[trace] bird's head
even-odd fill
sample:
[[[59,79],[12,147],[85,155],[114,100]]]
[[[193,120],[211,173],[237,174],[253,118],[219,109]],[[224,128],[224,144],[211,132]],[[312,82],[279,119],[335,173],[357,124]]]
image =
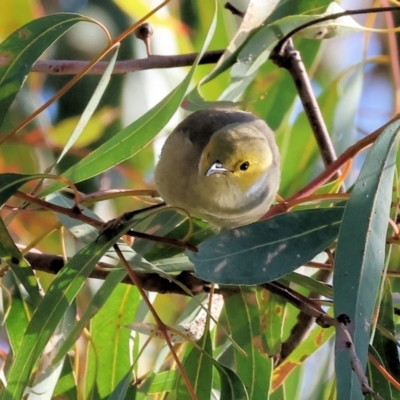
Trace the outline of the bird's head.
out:
[[[216,132],[211,136],[210,140],[203,150],[200,160],[199,167],[199,174],[207,180],[211,180],[222,179],[227,181],[230,186],[234,186],[241,190],[245,196],[250,194],[254,191],[258,191],[262,186],[266,175],[273,162],[273,155],[267,139],[265,135],[253,125],[249,123],[236,123],[228,126]]]

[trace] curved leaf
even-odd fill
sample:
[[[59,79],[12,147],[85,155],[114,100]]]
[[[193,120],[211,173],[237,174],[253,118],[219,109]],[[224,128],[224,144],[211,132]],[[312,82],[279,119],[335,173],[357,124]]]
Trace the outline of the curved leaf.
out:
[[[21,345],[16,354],[8,374],[7,380],[8,384],[2,393],[1,400],[9,400],[21,398],[28,383],[32,370],[56,327],[70,305],[100,258],[118,239],[126,230],[126,225],[115,231],[115,236],[109,239],[102,236],[99,240],[91,243],[79,252],[67,263],[56,277],[50,286],[45,296],[36,310],[32,318],[22,339]]]
[[[249,399],[254,400],[262,398],[266,398],[265,394],[269,392],[273,365],[273,357],[269,358],[261,353],[260,344],[262,340],[262,333],[260,329],[260,305],[256,298],[256,294],[254,290],[247,288],[241,288],[238,294],[225,297],[225,307],[230,329],[232,336],[235,341],[245,353],[239,351],[235,348],[234,350],[236,370],[238,376],[244,384],[247,390]],[[277,323],[277,327],[280,331],[281,326]]]
[[[279,215],[272,218],[228,231],[200,244],[198,253],[186,253],[195,266],[195,275],[200,278],[211,282],[223,284],[254,285],[271,281],[282,277],[310,260],[330,245],[337,237],[344,208],[334,207],[336,208],[308,210]]]
[[[81,21],[94,22],[86,17],[78,14],[70,13],[60,13],[51,15],[31,21],[14,32],[0,44],[0,126],[3,121],[8,109],[22,85],[32,66],[43,52],[56,40],[75,24]]]
[[[213,364],[212,357],[212,346],[209,332],[207,331],[199,341],[197,344],[201,349],[194,347],[190,350],[184,360],[183,365],[184,368],[195,392],[197,400],[207,400],[211,398],[212,380],[212,368]],[[189,400],[192,398],[188,390],[184,380],[181,376],[177,385],[177,400]]]
[[[344,212],[335,259],[334,276],[334,305],[335,315],[345,314],[350,317],[351,323],[348,327],[352,333],[356,352],[363,366],[366,366],[370,333],[370,324],[383,269],[384,261],[387,228],[392,194],[393,177],[395,164],[397,137],[400,126],[399,120],[387,127],[375,143],[368,154]],[[357,377],[352,373],[348,351],[337,341],[335,362],[337,376],[338,398],[345,398],[350,400],[363,398]]]
[[[212,21],[208,34],[202,48],[197,57],[190,71],[181,84],[154,107],[144,115],[123,129],[110,139],[79,162],[63,173],[62,176],[71,179],[75,182],[80,182],[99,174],[120,163],[130,158],[148,144],[160,131],[171,118],[181,103],[190,83],[196,69],[198,63],[208,46],[215,30],[216,22],[215,16]],[[53,182],[41,195],[49,194],[65,186],[66,185],[59,182]]]
[[[23,257],[20,251],[15,244],[2,219],[0,219],[0,257],[4,258],[14,274],[18,278],[25,289],[28,292],[30,301],[36,306],[38,305],[41,299],[37,282],[32,270],[27,262]],[[32,180],[43,177],[40,174],[28,175],[9,173],[0,174],[0,207],[24,184]]]

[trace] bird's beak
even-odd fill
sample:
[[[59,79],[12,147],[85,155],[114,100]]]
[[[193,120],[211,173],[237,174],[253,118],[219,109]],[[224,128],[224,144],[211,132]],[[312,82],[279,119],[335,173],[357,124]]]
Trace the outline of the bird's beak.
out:
[[[229,170],[224,167],[222,163],[218,162],[215,162],[210,166],[205,175],[208,176],[214,174],[230,172]]]

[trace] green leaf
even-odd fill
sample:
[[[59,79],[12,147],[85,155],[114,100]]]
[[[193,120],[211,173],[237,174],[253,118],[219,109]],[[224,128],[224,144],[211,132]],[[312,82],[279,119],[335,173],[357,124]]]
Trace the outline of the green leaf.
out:
[[[177,381],[180,375],[178,370],[170,370],[161,372],[155,375],[150,387],[147,391],[148,394],[157,394],[172,391],[176,386]]]
[[[194,109],[203,108],[207,106],[216,106],[213,102],[203,102],[199,89],[200,85],[207,83],[232,66],[231,71],[232,82],[220,97],[221,104],[232,104],[243,92],[260,68],[268,59],[271,51],[285,34],[305,23],[316,19],[319,15],[297,15],[305,12],[309,13],[317,5],[312,1],[304,1],[300,2],[286,1],[275,2],[267,1],[259,1],[258,7],[263,8],[262,14],[265,18],[262,23],[256,18],[252,19],[248,25],[243,24],[240,28],[239,35],[234,37],[214,69],[187,97],[189,108]],[[325,5],[329,4],[330,0],[321,0],[318,4],[318,9],[324,9]]]
[[[320,349],[323,344],[333,336],[335,332],[332,328],[327,329],[316,325],[313,330],[308,335],[306,339],[298,346],[294,350],[273,372],[273,377],[272,390],[276,390],[287,378],[294,370],[304,363],[304,361],[319,349]],[[325,375],[321,375],[321,377]]]
[[[372,362],[369,362],[366,374],[370,385],[373,390],[377,393],[379,393],[381,399],[393,399],[398,398],[399,392],[400,391],[396,390],[397,394],[395,397],[390,383],[386,376],[384,376]],[[374,346],[370,345],[369,350],[370,355],[376,359],[382,367],[384,364],[381,354]],[[396,348],[396,352],[391,355],[398,353]]]
[[[91,118],[99,103],[108,85],[118,54],[119,47],[113,51],[113,54],[106,69],[99,82],[92,96],[85,109],[80,117],[79,121],[66,144],[57,160],[56,164],[58,164],[64,156],[73,145],[78,139]]]
[[[301,36],[312,39],[328,39],[342,36],[347,35],[351,33],[369,30],[356,22],[352,17],[347,15],[342,17],[326,21],[310,26],[299,32]],[[325,13],[320,15],[320,17],[328,16],[336,13],[340,13],[346,11],[333,1],[328,7]]]
[[[28,325],[32,315],[32,311],[24,299],[21,293],[17,288],[17,283],[14,274],[7,274],[3,279],[3,283],[9,292],[11,297],[7,299],[3,292],[3,299],[6,315],[5,324],[8,336],[8,338],[13,354],[15,354],[20,346],[25,331]]]
[[[29,175],[25,174],[5,173],[0,175],[0,205],[3,205],[8,199],[10,197],[24,184],[30,181],[30,180],[43,178],[42,174],[35,174]]]
[[[335,315],[345,314],[350,317],[351,323],[348,327],[352,335],[357,355],[364,368],[366,366],[370,332],[369,328],[384,265],[384,260],[387,228],[391,201],[396,152],[397,136],[400,125],[400,121],[396,121],[387,127],[372,147],[367,156],[344,212],[343,219],[338,240],[334,271],[334,305]],[[337,377],[338,398],[345,398],[351,400],[363,398],[358,380],[351,369],[348,351],[341,342],[337,341],[335,365]]]
[[[119,383],[123,381],[129,370],[132,379],[130,348],[131,331],[124,326],[132,322],[140,302],[140,297],[137,288],[131,285],[120,284],[114,290],[106,302],[96,315],[92,319],[90,329],[91,340],[89,346],[86,375],[85,374],[87,393],[87,399],[97,395],[102,399],[110,395],[116,388]]]
[[[6,227],[2,219],[0,217],[0,257],[4,258],[4,259],[10,267],[12,271],[22,284],[29,295],[29,299],[35,307],[38,305],[41,299],[37,282],[32,270],[29,265],[23,257],[20,251],[15,244]],[[7,173],[4,174],[0,174],[0,205],[2,205],[24,184],[32,180],[43,177],[40,174],[30,175]]]
[[[41,299],[36,278],[30,266],[24,258],[11,237],[2,219],[0,217],[0,255],[11,269],[11,270],[19,280],[29,295],[29,299],[25,299],[31,302],[33,306],[37,306]]]
[[[85,311],[76,323],[60,348],[53,362],[56,363],[64,357],[79,337],[91,318],[100,310],[120,282],[126,275],[126,271],[122,269],[110,273],[96,292],[93,297],[87,305]]]
[[[241,353],[235,348],[234,352],[235,356],[236,373],[246,387],[249,399],[268,399],[267,394],[270,388],[273,365],[273,359],[261,354],[262,346],[262,341],[260,325],[260,310],[255,291],[248,288],[241,288],[238,295],[230,296],[225,298],[225,306],[231,333],[233,338],[238,345],[246,354]]]
[[[222,364],[214,360],[213,363],[218,372],[220,377],[221,387],[221,399],[240,400],[245,400],[249,399],[246,389],[243,383],[240,379],[235,372],[230,369]]]
[[[318,293],[320,295],[332,299],[333,297],[333,289],[326,284],[316,280],[311,277],[294,272],[292,272],[285,276],[285,280],[286,279],[291,282],[308,289],[312,292]]]
[[[242,47],[245,42],[248,38],[270,15],[276,7],[276,1],[260,0],[250,0],[240,26],[235,35],[218,61],[217,64],[212,72],[202,80],[199,83],[185,98],[185,108],[194,111],[202,108],[217,107],[227,107],[236,105],[231,101],[221,102],[222,101],[214,102],[209,101],[205,102],[200,92],[200,87],[206,83],[213,79],[225,70],[232,64],[238,49]]]
[[[21,345],[16,354],[8,374],[7,378],[8,386],[2,391],[1,400],[9,400],[22,398],[23,391],[27,385],[34,366],[56,327],[63,317],[66,311],[83,285],[85,280],[89,275],[100,258],[118,239],[125,232],[126,227],[122,225],[121,229],[116,230],[114,238],[107,238],[103,236],[96,241],[89,244],[75,255],[63,268],[58,274],[50,286],[45,296],[36,310],[22,339]]]
[[[56,40],[75,24],[81,21],[86,21],[93,22],[88,18],[79,14],[67,13],[60,13],[47,16],[32,21],[15,31],[0,44],[0,58],[1,62],[0,71],[0,126],[3,121],[8,109],[26,78],[32,66],[43,52]]]
[[[199,253],[186,253],[195,266],[196,276],[207,281],[222,284],[253,285],[268,282],[282,277],[310,260],[330,245],[337,237],[344,208],[338,207],[323,209],[307,210],[278,215],[272,218],[228,231],[202,243],[199,247]]]
[[[124,400],[128,398],[133,400],[136,396],[136,387],[132,387],[131,385],[132,381],[132,372],[130,369],[123,378],[118,384],[114,391],[112,392],[108,398],[108,400]],[[132,392],[128,394],[129,389],[133,390],[133,394]]]
[[[208,331],[206,331],[202,338],[197,343],[201,350],[194,346],[189,352],[183,363],[183,367],[191,383],[198,400],[209,400],[211,396],[212,374],[212,350],[211,339]],[[190,394],[183,378],[182,377],[178,380],[177,393],[177,400],[190,400],[191,398]]]
[[[398,344],[395,337],[395,327],[393,311],[392,291],[390,283],[388,278],[386,278],[382,292],[382,299],[380,304],[377,325],[374,335],[373,342],[369,347],[369,352],[388,372],[392,377],[398,381],[400,380],[400,362],[398,352]],[[382,374],[372,362],[368,362],[369,380],[371,386],[375,392],[379,393],[381,397],[390,399],[400,397],[400,391],[389,384],[387,377]],[[387,334],[389,332],[389,338]]]
[[[282,297],[262,289],[257,291],[257,296],[259,305],[260,321],[260,332],[263,351],[265,355],[271,358],[279,354],[281,350],[283,325],[285,320],[286,302]]]
[[[126,127],[102,145],[62,174],[62,176],[75,182],[80,182],[97,175],[130,158],[152,141],[155,137],[171,118],[181,103],[184,96],[188,88],[198,63],[207,48],[215,30],[216,22],[215,14],[204,44],[187,76],[178,87],[174,90],[143,116]],[[59,182],[54,182],[41,194],[44,195],[51,193],[65,186],[66,185]]]

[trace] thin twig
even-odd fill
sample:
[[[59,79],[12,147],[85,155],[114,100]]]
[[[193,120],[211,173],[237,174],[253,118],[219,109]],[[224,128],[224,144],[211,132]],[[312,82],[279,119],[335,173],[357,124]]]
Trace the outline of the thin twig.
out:
[[[228,10],[234,15],[236,15],[242,18],[245,16],[245,13],[241,11],[229,2],[227,2],[224,4],[224,8]]]
[[[192,385],[184,368],[178,357],[169,337],[166,325],[161,320],[149,299],[142,286],[139,276],[130,267],[118,245],[117,244],[113,246],[120,260],[124,266],[128,274],[132,281],[136,286],[143,300],[146,304],[156,323],[159,330],[162,334],[167,344],[180,372],[192,399],[196,400],[197,398]]]
[[[88,224],[98,229],[103,232],[108,228],[107,224],[112,224],[111,222],[105,223],[90,217],[82,213],[78,207],[68,208],[59,206],[55,204],[47,202],[36,197],[19,191],[18,191],[13,195],[26,201],[37,205],[48,210],[66,215],[72,218]],[[148,234],[141,232],[131,230],[126,233],[127,235],[138,238],[157,242],[190,250],[194,252],[198,251],[197,247],[194,246],[189,243],[180,241],[176,239],[172,239]],[[149,208],[137,210],[129,213],[134,215],[148,210]],[[151,208],[157,208],[164,205],[162,204],[158,204],[150,207]]]
[[[328,181],[336,172],[339,169],[349,160],[357,155],[361,151],[370,146],[388,126],[400,118],[400,114],[398,114],[381,127],[369,135],[352,145],[319,175],[305,186],[305,187],[287,199],[285,203],[280,203],[273,206],[270,209],[261,219],[266,219],[281,213],[286,212],[288,205],[290,206],[291,202],[310,196],[317,189]]]
[[[336,331],[336,340],[340,339],[344,341],[345,348],[347,349],[349,353],[351,366],[360,384],[362,395],[370,395],[373,399],[380,400],[385,400],[374,391],[369,385],[368,380],[364,371],[364,368],[356,353],[351,335],[346,326],[347,324],[349,322],[348,317],[344,315],[337,316]],[[347,321],[347,323],[343,322],[342,322],[344,317]]]
[[[353,15],[358,15],[374,13],[381,13],[387,11],[400,11],[400,7],[397,6],[387,7],[380,7],[370,8],[351,10],[347,10],[342,12],[324,16],[309,22],[303,24],[297,27],[291,31],[281,38],[276,47],[274,51],[278,52],[282,50],[286,42],[291,38],[297,33],[307,28],[325,21],[334,20],[343,17]]]

